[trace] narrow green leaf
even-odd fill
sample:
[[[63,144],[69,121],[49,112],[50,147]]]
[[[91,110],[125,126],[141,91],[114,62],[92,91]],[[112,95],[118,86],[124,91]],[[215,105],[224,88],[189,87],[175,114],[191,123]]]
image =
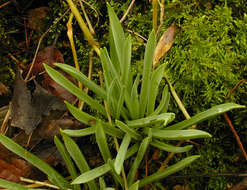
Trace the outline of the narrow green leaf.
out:
[[[163,91],[161,100],[158,106],[153,113],[150,114],[150,116],[156,115],[161,113],[165,113],[167,112],[170,99],[170,93],[168,89],[168,85],[166,85]]]
[[[73,94],[81,100],[83,100],[84,101],[94,109],[100,112],[104,115],[106,116],[106,112],[103,106],[96,101],[96,100],[87,95],[84,91],[79,88],[74,84],[71,82],[63,75],[59,72],[49,66],[45,64],[44,65],[45,69],[49,76],[60,85]]]
[[[82,129],[77,130],[73,130],[65,129],[67,130],[62,130],[62,134],[63,133],[71,137],[81,137],[91,135],[95,133],[96,132],[96,128],[97,127],[93,126],[91,127],[90,127]]]
[[[139,180],[137,181],[129,187],[129,190],[138,190],[139,188],[139,183],[140,181]]]
[[[193,147],[193,145],[189,145],[182,147],[180,147],[168,144],[160,141],[156,139],[153,139],[153,140],[150,144],[155,147],[161,150],[169,152],[179,153],[186,152],[192,149]]]
[[[116,119],[119,119],[120,118],[120,114],[123,107],[124,107],[123,102],[124,104],[124,95],[126,90],[126,86],[122,86],[121,89],[121,90],[117,106],[116,115]]]
[[[149,176],[144,178],[145,179],[140,180],[139,187],[142,187],[148,184],[150,184],[154,182],[162,179],[169,175],[170,175],[177,172],[177,171],[181,170],[192,163],[194,161],[200,157],[199,155],[195,155],[186,158],[171,166],[161,171],[159,171]]]
[[[115,121],[116,124],[121,130],[130,135],[130,137],[136,140],[141,140],[142,138],[142,136],[133,129],[129,127],[124,123],[118,120]]]
[[[58,150],[63,158],[65,162],[70,175],[73,181],[77,176],[77,173],[73,163],[69,155],[64,146],[57,136],[54,137],[54,142]],[[81,189],[79,185],[74,185],[73,189],[75,190],[79,190]]]
[[[111,136],[113,136],[119,138],[123,138],[124,134],[123,132],[115,127],[110,125],[107,123],[102,122],[102,125],[104,129],[105,133]]]
[[[80,150],[80,149],[76,143],[75,144],[74,140],[65,134],[62,133],[63,138],[65,145],[65,146],[71,157],[72,157],[80,171],[82,173],[86,172],[90,170],[90,168],[84,156]],[[87,183],[89,184],[88,185],[90,190],[97,190],[97,186],[95,182],[96,181],[91,181]]]
[[[114,165],[115,160],[111,160],[109,159],[107,163],[110,165],[111,169],[111,170],[110,172],[113,177],[114,181],[115,181],[116,189],[119,189],[118,185],[119,187],[119,183],[120,184],[122,188],[120,189],[124,189],[124,185],[123,178],[119,175],[117,174],[115,170]]]
[[[131,94],[131,102],[128,106],[128,103],[127,105],[131,113],[131,118],[133,119],[137,119],[139,116],[140,106],[138,94],[138,87],[140,79],[140,75],[138,73],[135,79],[134,83],[132,87]]]
[[[72,76],[80,82],[85,86],[87,87],[94,92],[99,96],[105,99],[106,99],[106,91],[98,85],[96,84],[85,75],[76,69],[76,68],[66,64],[57,63],[53,64],[58,67]]]
[[[221,104],[213,107],[192,117],[189,119],[170,126],[164,129],[171,130],[173,130],[184,129],[201,122],[203,121],[219,115],[226,112],[231,110],[234,109],[241,108],[245,108],[245,106],[240,105],[233,103],[224,103],[226,104]]]
[[[44,173],[47,174],[54,184],[58,186],[63,190],[64,189],[65,190],[69,188],[71,188],[71,186],[68,181],[55,170],[51,167],[45,162],[33,154],[29,152],[22,147],[16,143],[11,139],[1,134],[0,135],[0,142],[8,149],[24,159],[29,162],[33,165],[39,169]]]
[[[129,35],[128,38],[125,40],[123,50],[124,50],[123,55],[124,53],[123,58],[123,72],[121,76],[122,76],[122,84],[124,84],[127,88],[129,92],[129,85],[128,87],[129,81],[127,80],[129,80],[131,59],[131,39]]]
[[[152,132],[153,137],[159,138],[167,140],[185,140],[201,138],[207,138],[212,137],[210,134],[204,131],[195,129],[179,130],[168,130],[154,129],[155,128],[151,129]],[[145,128],[143,132],[146,134],[148,134],[148,132],[150,129],[146,128]]]
[[[163,76],[165,65],[166,64],[163,64],[159,66],[152,74],[151,83],[149,91],[148,105],[147,108],[148,115],[149,115],[154,112],[155,105],[156,99],[158,93],[158,89],[162,78]]]
[[[128,174],[127,179],[129,185],[132,185],[133,181],[134,183],[135,175],[140,164],[143,159],[144,155],[151,140],[151,137],[145,137],[147,138],[143,139],[142,143],[141,143],[135,160],[134,161],[134,162]]]
[[[65,103],[68,109],[73,116],[79,121],[87,125],[90,125],[96,122],[97,119],[93,116],[92,116],[89,114],[83,111],[82,111],[69,103],[70,102],[65,101]]]
[[[136,143],[128,149],[125,157],[125,160],[129,158],[135,154],[138,150],[140,145],[139,143]]]
[[[136,128],[149,126],[157,123],[161,123],[164,127],[165,126],[170,122],[174,120],[175,116],[175,114],[173,113],[163,113],[159,115],[150,116],[143,118],[135,120],[127,121],[126,120],[126,124],[130,127],[132,127]]]
[[[123,46],[125,39],[124,31],[123,30],[120,22],[117,16],[112,8],[108,3],[107,5],[108,11],[110,22],[110,28],[114,42],[117,55],[118,55],[118,59],[120,64],[120,67],[123,74],[123,66],[122,62],[123,58],[122,59],[123,53]]]
[[[109,63],[110,59],[107,52],[106,48],[101,49],[103,48],[101,48],[100,51],[100,57],[103,69],[103,73],[106,86],[106,89],[108,89],[112,80],[113,80],[112,76],[110,72]]]
[[[118,152],[114,163],[114,167],[117,174],[119,175],[123,167],[123,165],[125,158],[128,148],[129,145],[131,141],[131,139],[130,135],[126,134],[123,139]]]
[[[106,164],[109,158],[110,159],[111,159],[111,155],[108,145],[104,129],[102,125],[101,121],[97,121],[96,126],[96,141],[100,150],[100,151],[105,162]]]
[[[72,184],[80,184],[89,182],[105,174],[111,170],[111,168],[108,163],[106,164],[105,164],[101,166],[86,172],[82,174],[72,181]]]
[[[31,190],[17,183],[11,182],[0,178],[0,187],[2,188],[6,188],[12,190]]]
[[[107,103],[109,111],[112,116],[116,117],[117,104],[116,95],[117,95],[114,91],[115,86],[116,88],[116,79],[114,79],[110,84],[109,89],[107,89]]]
[[[150,87],[150,83],[152,66],[153,58],[156,45],[156,43],[155,34],[154,29],[149,36],[145,51],[144,60],[143,75],[141,88],[140,99],[140,104],[141,102],[142,106],[140,106],[140,117],[143,117],[146,110],[146,108],[148,100]]]

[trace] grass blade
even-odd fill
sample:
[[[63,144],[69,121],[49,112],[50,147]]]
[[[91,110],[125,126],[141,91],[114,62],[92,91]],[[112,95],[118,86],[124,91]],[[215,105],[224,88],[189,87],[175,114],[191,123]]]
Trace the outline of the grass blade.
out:
[[[12,190],[31,190],[17,183],[11,182],[0,178],[0,187],[2,188],[6,188]]]
[[[138,95],[138,87],[140,79],[140,75],[138,74],[135,79],[134,83],[132,87],[131,94],[131,102],[128,104],[127,105],[131,113],[131,118],[133,119],[137,119],[139,116],[139,111],[140,107]]]
[[[71,137],[81,137],[91,135],[95,133],[96,132],[96,128],[97,127],[93,126],[91,127],[90,127],[82,129],[77,130],[73,130],[65,129],[67,130],[62,130],[62,134],[63,133]]]
[[[85,112],[82,111],[69,103],[70,102],[65,101],[65,103],[68,109],[73,116],[79,121],[87,125],[90,125],[96,122],[97,119],[94,117],[90,115]]]
[[[106,99],[106,94],[105,90],[98,85],[96,84],[85,75],[76,69],[76,68],[66,64],[57,63],[53,64],[69,74],[80,82],[85,86],[87,87],[100,97]]]
[[[123,45],[125,41],[125,37],[124,32],[122,28],[121,24],[117,16],[112,8],[108,3],[107,5],[108,11],[110,23],[110,28],[114,43],[117,56],[118,56],[118,60],[120,65],[121,72],[123,73],[123,68],[124,64],[122,63],[123,59]]]
[[[119,119],[120,118],[120,114],[122,110],[124,101],[124,96],[126,89],[126,88],[127,87],[123,86],[122,85],[120,95],[118,101],[116,113],[116,119]]]
[[[106,116],[106,113],[104,107],[95,100],[89,96],[83,91],[71,82],[63,75],[59,72],[49,66],[45,64],[44,65],[45,69],[49,76],[60,85],[73,94],[81,100],[84,101],[94,109],[100,112],[104,115]]]
[[[75,142],[70,137],[65,134],[62,133],[63,138],[65,145],[65,146],[71,157],[72,157],[80,171],[82,173],[89,171],[90,169],[84,156]],[[91,181],[87,183],[89,184],[88,185],[90,190],[97,190],[97,186],[95,182],[96,181]]]
[[[141,107],[140,105],[140,117],[143,117],[146,110],[146,106],[147,106],[150,83],[151,76],[152,64],[154,53],[155,48],[156,44],[155,33],[153,30],[149,36],[145,51],[144,60],[143,74],[141,90],[140,97],[140,101],[142,105]]]
[[[65,162],[70,175],[72,178],[73,181],[77,176],[77,173],[73,163],[69,155],[64,146],[57,136],[54,137],[54,142],[58,150],[63,158]],[[74,185],[73,189],[75,190],[79,190],[81,189],[79,185]]]
[[[156,115],[161,113],[165,113],[167,112],[170,99],[170,93],[168,89],[168,85],[166,85],[163,91],[161,100],[158,106],[153,113],[150,114],[150,116]]]
[[[114,163],[114,167],[117,174],[119,175],[123,167],[123,165],[125,158],[128,148],[129,145],[131,141],[131,139],[130,135],[126,134],[123,139],[118,152]]]
[[[175,114],[173,113],[163,113],[163,114],[151,116],[135,120],[127,121],[126,120],[126,124],[130,127],[136,128],[149,126],[157,123],[162,123],[163,126],[165,126],[170,122],[174,120],[175,116]]]
[[[245,106],[240,105],[233,103],[224,103],[226,104],[221,104],[213,107],[192,117],[189,119],[170,126],[164,129],[171,130],[173,130],[184,129],[201,122],[203,121],[219,115],[226,112],[231,110],[234,109],[241,108],[245,108]]]
[[[152,183],[161,179],[178,171],[181,170],[192,163],[194,161],[200,157],[199,155],[195,155],[186,158],[171,166],[161,171],[159,171],[149,176],[144,178],[145,179],[140,180],[139,187],[142,187],[148,184]]]
[[[102,125],[101,121],[98,121],[96,124],[96,141],[100,150],[102,156],[105,162],[106,164],[109,158],[110,159],[111,159],[111,155],[108,145],[104,129]]]
[[[0,142],[8,149],[24,159],[29,162],[33,165],[39,169],[49,177],[55,185],[59,186],[60,188],[65,190],[69,188],[71,188],[71,186],[68,181],[55,170],[51,167],[45,162],[33,154],[29,152],[22,147],[16,143],[11,139],[1,134],[0,135]]]
[[[139,183],[140,181],[139,180],[137,181],[129,187],[129,190],[138,190],[139,188]]]
[[[149,91],[148,105],[147,108],[148,115],[149,115],[154,112],[156,98],[158,93],[158,89],[162,78],[163,76],[165,65],[166,64],[163,64],[159,66],[152,74],[151,83]]]
[[[180,147],[168,144],[160,141],[156,139],[153,139],[153,140],[150,144],[155,147],[161,150],[169,152],[179,153],[186,152],[192,149],[193,147],[193,145],[189,145],[182,147]]]
[[[132,184],[134,181],[137,170],[140,164],[143,159],[145,153],[150,141],[151,141],[151,137],[146,137],[141,143],[135,160],[134,161],[134,162],[129,172],[127,177],[128,185],[132,185]]]
[[[123,57],[124,61],[123,59],[123,67],[122,71],[123,71],[121,76],[122,80],[122,82],[127,88],[127,89],[129,93],[130,89],[128,85],[129,83],[130,70],[131,58],[131,40],[130,36],[125,40],[123,50],[124,50],[123,55],[124,53]]]
[[[121,130],[130,135],[130,137],[136,140],[141,140],[142,138],[142,136],[133,129],[129,127],[124,123],[118,120],[115,121],[116,124]]]
[[[108,163],[106,164],[105,164],[101,166],[84,173],[79,176],[75,179],[73,180],[72,184],[80,184],[89,182],[105,174],[111,170],[111,168]]]
[[[212,137],[210,134],[204,131],[195,129],[179,130],[167,130],[155,129],[151,129],[151,130],[153,137],[154,137],[167,140],[185,140],[201,138],[208,138]],[[146,128],[144,130],[145,135],[146,133],[147,135],[150,129]]]

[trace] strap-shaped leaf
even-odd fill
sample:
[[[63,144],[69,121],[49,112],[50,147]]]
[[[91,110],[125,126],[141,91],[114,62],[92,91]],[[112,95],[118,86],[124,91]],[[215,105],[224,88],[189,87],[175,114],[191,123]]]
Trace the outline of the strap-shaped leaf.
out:
[[[163,126],[165,126],[170,122],[174,120],[175,116],[175,114],[173,113],[163,113],[163,114],[151,116],[135,120],[127,121],[126,120],[126,124],[130,127],[132,127],[136,128],[149,126],[157,123],[162,123]]]
[[[125,41],[125,37],[123,29],[119,20],[117,16],[112,8],[108,3],[107,5],[108,11],[110,23],[110,28],[114,43],[115,47],[116,53],[117,54],[120,65],[121,72],[123,73],[123,67],[124,65],[122,64],[123,60],[123,50],[124,46],[123,45]]]
[[[73,181],[77,176],[77,173],[71,158],[68,153],[63,144],[56,135],[54,138],[54,142],[57,148],[65,162],[70,175]],[[80,190],[81,189],[79,185],[72,185],[74,186],[73,189],[78,190]]]
[[[0,187],[3,188],[4,188],[12,190],[30,190],[30,189],[23,186],[17,183],[11,182],[0,178]]]
[[[55,170],[45,162],[33,154],[29,152],[22,147],[16,143],[11,139],[1,134],[0,135],[0,143],[6,147],[8,149],[24,159],[39,169],[49,177],[55,185],[59,186],[62,190],[67,190],[65,189],[71,188],[71,186],[68,181]]]
[[[129,127],[124,123],[118,120],[115,121],[116,124],[121,130],[130,135],[130,137],[136,140],[141,140],[142,138],[142,136],[133,129]]]
[[[103,69],[103,73],[106,86],[106,89],[108,89],[112,80],[113,80],[112,77],[109,66],[109,63],[110,59],[107,52],[106,48],[104,48],[102,49],[101,47],[100,52],[100,57]]]
[[[58,67],[72,76],[80,82],[85,86],[87,87],[100,97],[106,99],[106,91],[98,85],[96,84],[85,75],[76,69],[76,68],[66,64],[57,63],[53,64]]]
[[[189,145],[182,147],[180,147],[168,144],[160,141],[156,139],[153,139],[151,143],[150,144],[155,147],[161,150],[169,152],[179,153],[186,152],[192,149],[193,147],[193,145]]]
[[[161,179],[165,178],[167,176],[177,172],[177,171],[181,170],[192,163],[194,161],[200,157],[199,155],[195,155],[186,158],[161,171],[156,172],[153,174],[149,176],[144,178],[145,179],[140,180],[139,187],[142,187],[146,185],[146,184],[150,184]]]
[[[76,143],[75,144],[74,140],[65,134],[62,133],[63,141],[64,139],[65,146],[71,157],[72,157],[80,171],[82,173],[86,172],[90,170],[90,168],[84,156],[80,150],[80,149]],[[95,182],[96,181],[91,181],[87,183],[89,184],[88,185],[90,190],[97,190],[97,186]]]
[[[116,113],[116,119],[119,119],[120,118],[120,114],[123,107],[124,107],[123,102],[124,104],[124,97],[126,89],[126,86],[122,86],[121,89],[120,95],[118,101]]]
[[[168,85],[166,85],[163,91],[161,100],[158,106],[153,113],[150,114],[150,116],[156,115],[161,113],[165,113],[167,112],[170,99],[170,93],[168,89]]]
[[[102,156],[105,162],[106,164],[109,158],[110,159],[111,159],[111,155],[108,145],[104,129],[102,125],[101,121],[97,121],[96,126],[96,141],[97,143]]]
[[[138,169],[140,164],[143,159],[144,155],[151,140],[151,137],[145,137],[147,138],[143,139],[142,143],[141,143],[135,160],[134,161],[130,170],[127,177],[128,185],[132,185],[133,181],[134,182],[136,171],[137,173],[137,169]]]
[[[155,34],[154,29],[149,36],[145,51],[144,60],[143,74],[141,90],[140,97],[140,101],[142,105],[141,107],[140,105],[140,117],[143,117],[146,110],[146,108],[148,100],[149,95],[151,74],[152,68],[152,64],[153,60],[154,52],[156,45],[156,43]]]
[[[151,130],[153,137],[159,138],[167,140],[185,140],[201,138],[207,138],[212,137],[210,134],[204,131],[195,129],[181,130],[166,130],[156,129],[152,128]],[[147,135],[150,129],[146,128],[145,128],[143,132]]]
[[[205,120],[209,119],[216,116],[231,110],[234,109],[240,108],[244,108],[246,107],[238,104],[232,103],[224,103],[226,104],[221,104],[213,107],[205,111],[198,114],[197,114],[189,119],[170,126],[164,129],[171,130],[173,130],[184,129],[201,122]]]
[[[129,190],[138,190],[139,188],[139,183],[140,181],[139,180],[137,181],[129,187]]]
[[[65,103],[68,109],[73,116],[79,121],[87,125],[90,125],[96,122],[97,119],[93,116],[92,116],[89,114],[83,111],[82,111],[69,103],[70,102],[65,101]]]
[[[95,100],[89,96],[82,90],[76,86],[76,85],[71,82],[63,75],[59,72],[49,66],[45,64],[44,65],[46,71],[52,79],[58,83],[60,85],[73,94],[81,100],[84,101],[94,109],[100,112],[104,115],[106,116],[106,112],[103,106],[100,104]]]
[[[131,113],[131,118],[133,119],[137,119],[139,116],[140,106],[138,94],[138,87],[140,79],[140,75],[138,73],[135,79],[134,83],[132,87],[131,94],[131,102],[128,106],[128,103],[127,105]]]
[[[123,139],[118,152],[114,163],[114,167],[117,174],[119,175],[123,167],[123,164],[125,159],[129,144],[130,144],[131,140],[131,139],[130,135],[126,134]]]
[[[108,163],[106,164],[105,164],[101,166],[91,170],[82,174],[72,181],[72,184],[80,184],[89,182],[105,174],[111,170],[111,168]]]
[[[86,128],[77,130],[72,130],[66,129],[68,130],[62,130],[62,134],[63,133],[71,137],[81,137],[91,135],[95,133],[96,131],[96,127],[94,126]]]
[[[122,80],[122,84],[123,84],[127,87],[128,91],[130,90],[128,85],[129,83],[129,77],[131,61],[131,39],[129,35],[128,38],[125,40],[123,50],[124,50],[123,53],[124,54],[123,57],[123,72],[121,76]]]
[[[157,96],[160,83],[163,76],[165,65],[166,64],[163,64],[159,66],[152,74],[151,83],[149,91],[148,105],[147,108],[148,115],[149,115],[154,112],[155,105],[156,99]]]

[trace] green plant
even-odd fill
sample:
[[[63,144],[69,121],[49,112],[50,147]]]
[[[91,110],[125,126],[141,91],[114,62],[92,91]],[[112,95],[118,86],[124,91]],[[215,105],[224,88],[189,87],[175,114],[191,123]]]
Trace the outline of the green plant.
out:
[[[159,93],[158,88],[162,79],[164,71],[164,65],[160,65],[156,70],[152,72],[152,64],[154,51],[156,44],[154,31],[151,32],[146,47],[144,59],[143,72],[134,77],[130,71],[131,65],[131,38],[125,36],[119,21],[112,8],[108,5],[108,10],[110,21],[110,56],[105,48],[100,50],[100,58],[103,66],[104,86],[99,86],[89,79],[82,73],[73,67],[65,64],[54,64],[58,67],[72,76],[101,98],[102,102],[94,99],[68,80],[59,72],[46,65],[45,66],[47,73],[58,83],[103,116],[99,117],[91,115],[75,107],[69,103],[65,102],[69,110],[74,117],[90,127],[78,130],[62,130],[61,133],[63,138],[64,144],[56,137],[54,139],[56,145],[64,159],[72,179],[71,183],[68,181],[48,165],[15,143],[7,137],[0,135],[0,142],[9,149],[30,162],[42,171],[47,174],[50,181],[62,189],[81,189],[80,184],[87,184],[90,190],[99,188],[96,179],[99,178],[99,185],[101,189],[106,189],[106,184],[104,180],[104,175],[110,173],[113,177],[112,186],[133,190],[163,178],[182,169],[190,164],[200,156],[198,155],[190,156],[161,171],[158,171],[142,179],[136,180],[135,176],[147,150],[150,146],[170,152],[180,153],[189,151],[193,145],[189,145],[182,147],[177,147],[166,142],[170,140],[182,140],[212,137],[209,133],[200,130],[188,129],[187,128],[214,116],[221,114],[232,109],[245,107],[232,103],[222,104],[200,113],[190,119],[181,122],[176,124],[170,124],[176,116],[172,113],[167,112],[170,96],[167,85],[164,89],[160,101],[157,99]],[[71,137],[82,137],[88,135],[95,135],[97,144],[105,163],[98,168],[90,169],[84,156],[77,145]],[[107,140],[107,135],[112,136],[115,140],[116,148],[119,140],[121,143],[116,156],[110,149]],[[135,156],[135,159],[129,169],[127,178],[125,178],[125,172],[124,161]],[[4,181],[0,181],[0,185],[9,188],[10,183]],[[82,175],[77,175],[76,166]],[[105,121],[108,119],[109,123]],[[120,174],[122,170],[122,177]]]

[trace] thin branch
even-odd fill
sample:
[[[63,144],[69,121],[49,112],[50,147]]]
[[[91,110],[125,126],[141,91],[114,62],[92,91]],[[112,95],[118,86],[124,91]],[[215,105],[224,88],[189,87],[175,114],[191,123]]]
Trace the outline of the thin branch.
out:
[[[70,11],[70,9],[67,9],[62,16],[61,16],[47,29],[41,36],[38,43],[35,53],[34,57],[29,70],[24,81],[27,82],[32,71],[34,64],[35,61],[39,50],[40,45],[43,39],[52,28]]]
[[[122,23],[125,19],[129,13],[132,8],[134,4],[135,0],[132,0],[128,8],[120,20],[120,23]]]
[[[95,32],[93,28],[89,18],[86,12],[82,2],[80,1],[79,1],[81,8],[83,12],[85,18],[87,22],[90,32],[94,35],[95,35]]]

